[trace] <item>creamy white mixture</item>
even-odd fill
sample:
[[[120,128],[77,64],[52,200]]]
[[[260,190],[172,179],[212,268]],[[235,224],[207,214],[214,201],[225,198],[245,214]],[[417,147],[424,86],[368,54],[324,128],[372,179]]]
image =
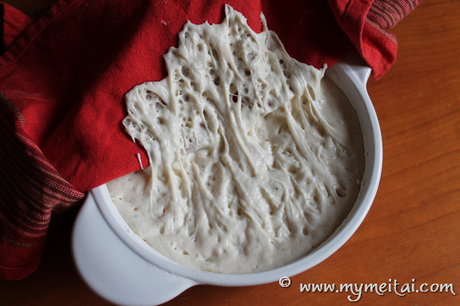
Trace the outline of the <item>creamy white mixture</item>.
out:
[[[188,22],[179,36],[180,42],[178,48],[171,48],[165,56],[169,76],[158,82],[149,82],[137,86],[125,96],[129,115],[123,121],[128,133],[142,144],[150,157],[150,166],[144,170],[129,174],[107,184],[115,204],[123,217],[132,229],[158,252],[186,266],[203,270],[224,273],[246,273],[267,270],[287,264],[307,254],[330,236],[346,216],[357,198],[364,165],[363,142],[358,120],[346,97],[324,74],[324,69],[319,70],[290,58],[276,35],[267,29],[262,15],[264,30],[259,34],[253,32],[242,15],[227,6],[224,23],[195,25]]]

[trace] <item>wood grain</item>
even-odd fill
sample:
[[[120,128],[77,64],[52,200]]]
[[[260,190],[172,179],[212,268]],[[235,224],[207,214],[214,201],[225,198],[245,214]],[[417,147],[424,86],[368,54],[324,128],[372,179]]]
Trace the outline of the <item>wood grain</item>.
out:
[[[397,280],[399,284],[452,284],[456,294],[448,293],[410,293],[402,297],[388,291],[381,296],[373,292],[363,293],[358,305],[460,305],[460,85],[460,1],[442,0],[425,0],[391,31],[397,35],[399,43],[398,59],[388,73],[378,81],[369,80],[368,90],[380,121],[384,145],[384,160],[382,178],[377,197],[368,215],[354,236],[337,252],[321,264],[293,278],[291,287],[283,289],[276,283],[252,287],[230,288],[203,286],[191,288],[166,305],[349,305],[348,293],[300,293],[300,283],[356,284],[387,283]],[[0,305],[111,305],[89,290],[80,279],[72,264],[69,241],[71,226],[77,212],[75,209],[53,219],[39,270],[24,280],[15,282],[0,281]],[[27,13],[40,8],[45,1],[9,1]]]

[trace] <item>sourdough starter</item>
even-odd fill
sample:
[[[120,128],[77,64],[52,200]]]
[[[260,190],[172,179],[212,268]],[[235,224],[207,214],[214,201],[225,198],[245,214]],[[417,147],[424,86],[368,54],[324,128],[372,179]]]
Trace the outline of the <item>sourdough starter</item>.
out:
[[[149,157],[149,167],[117,179],[107,184],[115,205],[129,226],[155,250],[178,263],[197,269],[222,273],[247,273],[267,270],[282,266],[306,255],[330,236],[348,214],[358,195],[364,166],[363,141],[358,119],[345,95],[324,74],[326,68],[317,69],[289,57],[276,34],[268,30],[262,14],[263,31],[258,34],[251,30],[243,15],[226,6],[226,19],[220,24],[186,24],[179,36],[179,46],[171,48],[164,56],[169,76],[159,82],[147,82],[132,89],[126,96],[128,115],[123,122],[127,132],[145,148]]]

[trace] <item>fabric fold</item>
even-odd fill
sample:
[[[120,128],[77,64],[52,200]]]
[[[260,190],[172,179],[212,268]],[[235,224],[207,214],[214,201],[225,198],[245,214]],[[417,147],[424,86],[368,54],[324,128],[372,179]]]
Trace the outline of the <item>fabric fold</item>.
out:
[[[0,93],[0,165],[2,165],[2,173],[0,180],[0,277],[8,279],[21,279],[37,269],[46,234],[52,213],[62,212],[75,205],[84,198],[84,194],[74,189],[54,168],[36,145],[24,131],[25,119],[20,112],[4,95]]]

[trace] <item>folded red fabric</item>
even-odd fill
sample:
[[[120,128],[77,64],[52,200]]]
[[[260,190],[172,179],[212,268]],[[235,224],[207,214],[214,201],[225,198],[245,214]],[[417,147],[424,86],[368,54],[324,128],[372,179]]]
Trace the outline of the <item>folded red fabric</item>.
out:
[[[263,0],[256,1],[234,0],[225,1],[147,0],[59,0],[46,14],[36,22],[8,5],[0,4],[3,35],[0,51],[0,106],[2,113],[0,123],[2,148],[0,154],[3,176],[0,182],[0,277],[8,279],[20,279],[34,271],[37,267],[51,213],[64,210],[82,199],[85,191],[140,168],[136,155],[141,153],[143,165],[149,164],[144,151],[125,133],[121,123],[126,114],[123,95],[135,85],[164,78],[166,73],[162,56],[170,46],[177,46],[177,34],[187,20],[197,24],[205,22],[220,23],[224,16],[224,4],[228,4],[248,18],[249,25],[257,32],[261,31],[260,12],[265,14],[270,29],[277,33],[289,54],[300,61],[319,67],[326,63],[330,67],[355,47],[371,67],[375,78],[381,77],[396,59],[396,39],[384,31],[387,21],[397,21],[418,4],[417,0],[360,1],[342,0],[289,1]],[[388,4],[394,9],[388,13]]]

